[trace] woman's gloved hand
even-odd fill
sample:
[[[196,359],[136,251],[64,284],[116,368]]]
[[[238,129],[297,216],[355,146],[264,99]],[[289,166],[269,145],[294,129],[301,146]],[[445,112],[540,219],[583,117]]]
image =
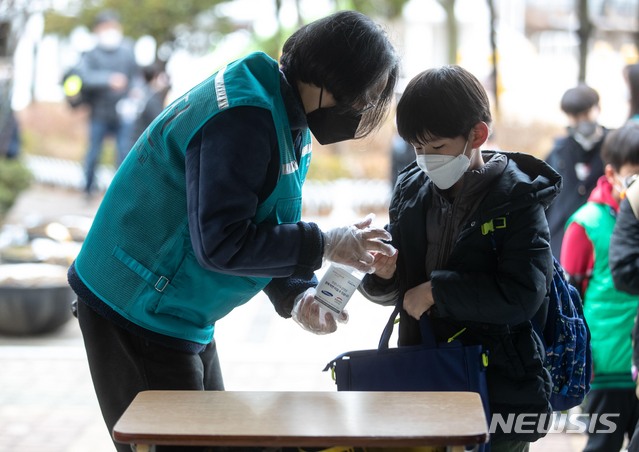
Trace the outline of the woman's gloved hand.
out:
[[[324,258],[333,262],[346,265],[367,273],[373,273],[375,269],[373,265],[375,258],[371,252],[376,252],[388,256],[393,256],[397,250],[392,246],[383,242],[382,240],[392,240],[389,232],[382,228],[370,227],[375,215],[370,214],[361,221],[353,225],[335,228],[324,233],[325,242],[324,251]]]
[[[311,287],[297,297],[295,301],[291,314],[294,321],[304,329],[318,335],[329,334],[335,332],[337,328],[337,322],[342,323],[347,323],[348,319],[348,315],[346,311],[342,311],[342,313],[338,315],[329,310],[319,303],[314,297],[316,289]]]

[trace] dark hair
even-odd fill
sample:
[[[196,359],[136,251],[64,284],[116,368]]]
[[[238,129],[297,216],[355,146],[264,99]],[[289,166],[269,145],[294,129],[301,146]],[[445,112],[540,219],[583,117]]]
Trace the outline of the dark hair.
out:
[[[359,137],[365,136],[378,127],[386,113],[392,100],[399,71],[399,58],[386,33],[379,25],[366,16],[358,12],[349,10],[338,12],[304,26],[291,35],[284,44],[280,62],[284,73],[291,83],[298,81],[323,87],[332,93],[338,105],[345,109],[362,108],[374,103],[374,106],[363,115],[358,132]],[[372,90],[384,77],[388,78],[379,99],[370,98]]]
[[[153,79],[163,72],[163,65],[157,62],[154,62],[141,68],[141,72],[144,79],[147,83],[151,82]]]
[[[429,142],[434,137],[454,138],[460,136],[468,136],[473,126],[479,122],[491,123],[492,119],[489,101],[485,90],[476,77],[460,66],[450,65],[427,70],[414,77],[408,84],[397,105],[397,127],[399,135],[411,144]]]
[[[120,15],[117,11],[108,9],[109,10],[104,10],[98,13],[95,18],[93,24],[94,28],[104,23],[110,22],[121,23],[121,19]]]
[[[621,127],[608,133],[605,139],[602,147],[601,156],[605,164],[609,164],[618,172],[622,166],[628,164],[639,165],[639,121],[629,120]]]
[[[639,115],[639,64],[634,64],[626,66],[625,70],[625,74],[627,81],[629,90],[630,98],[630,108],[629,117]]]
[[[584,84],[581,84],[573,88],[567,90],[563,95],[560,102],[560,106],[563,112],[570,115],[577,115],[581,113],[585,113],[593,107],[598,105],[600,99],[596,90]]]

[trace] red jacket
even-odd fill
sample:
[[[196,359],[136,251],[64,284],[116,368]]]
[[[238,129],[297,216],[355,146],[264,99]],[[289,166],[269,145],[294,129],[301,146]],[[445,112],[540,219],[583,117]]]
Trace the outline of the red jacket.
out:
[[[581,294],[585,293],[594,264],[595,259],[593,246],[583,227],[576,223],[571,223],[566,230],[563,238],[560,257],[560,261],[565,270],[570,276],[571,280],[577,287]],[[617,213],[619,209],[619,204],[612,194],[613,187],[603,175],[598,179],[596,186],[591,193],[588,199],[588,202],[607,205]]]

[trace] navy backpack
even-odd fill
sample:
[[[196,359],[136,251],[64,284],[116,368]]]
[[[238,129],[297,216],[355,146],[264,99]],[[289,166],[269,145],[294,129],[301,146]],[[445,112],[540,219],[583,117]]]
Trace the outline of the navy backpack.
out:
[[[553,257],[554,264],[553,279],[550,287],[548,313],[543,331],[537,331],[544,343],[546,351],[545,365],[552,377],[553,388],[551,398],[551,405],[555,411],[567,410],[581,404],[585,396],[589,392],[592,373],[592,353],[590,343],[590,332],[584,314],[582,300],[577,289],[568,282],[563,269],[557,259]]]
[[[546,321],[543,330],[533,322],[533,327],[543,342],[546,354],[544,364],[551,376],[553,385],[550,402],[554,411],[563,411],[580,405],[589,391],[592,374],[592,354],[590,342],[591,336],[584,314],[582,299],[577,289],[568,282],[563,267],[553,255],[553,277],[548,295],[549,300]],[[506,228],[507,217],[498,217],[482,225],[482,234],[491,237],[493,250],[497,253],[498,248],[496,238],[500,239],[498,230]]]

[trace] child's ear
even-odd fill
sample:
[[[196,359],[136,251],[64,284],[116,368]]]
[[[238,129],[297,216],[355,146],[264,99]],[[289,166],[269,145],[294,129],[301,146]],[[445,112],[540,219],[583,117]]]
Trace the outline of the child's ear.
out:
[[[478,122],[473,128],[472,141],[471,145],[473,149],[481,147],[488,139],[490,132],[489,126],[484,122]]]
[[[608,181],[611,185],[614,185],[615,181],[616,172],[612,165],[610,164],[606,164],[604,168],[604,175]]]

